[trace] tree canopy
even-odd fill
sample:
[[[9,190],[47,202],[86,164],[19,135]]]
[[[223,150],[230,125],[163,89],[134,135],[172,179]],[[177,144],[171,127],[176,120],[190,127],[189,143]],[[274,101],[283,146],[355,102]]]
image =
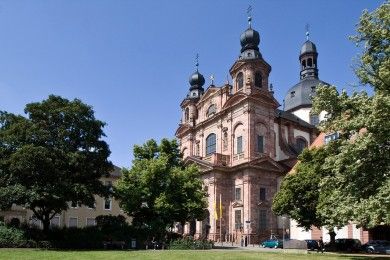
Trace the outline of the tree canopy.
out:
[[[368,95],[365,91],[359,92],[354,92],[349,96],[345,90],[340,92],[333,86],[317,86],[317,93],[313,100],[313,113],[327,112],[327,119],[321,122],[319,128],[324,133],[338,133],[338,139],[320,148],[305,151],[299,158],[301,162],[296,166],[296,171],[285,178],[280,190],[274,200],[273,208],[276,213],[288,215],[297,221],[300,226],[307,228],[311,225],[333,227],[341,227],[351,221],[357,224],[368,228],[384,224],[390,225],[390,89],[390,5],[388,0],[372,13],[364,11],[357,29],[358,35],[351,37],[359,46],[363,45],[363,52],[356,67],[356,74],[362,84],[367,84],[374,89],[373,95]],[[298,183],[302,183],[305,188],[299,187]]]
[[[207,206],[206,199],[206,194],[202,189],[202,182],[199,177],[199,171],[196,166],[192,165],[185,167],[182,162],[181,155],[176,140],[171,140],[163,139],[159,145],[154,140],[150,140],[141,146],[136,145],[134,148],[134,155],[133,166],[129,169],[123,169],[121,178],[116,185],[116,193],[120,201],[120,205],[127,214],[133,217],[133,225],[137,227],[146,229],[154,235],[162,235],[166,232],[167,228],[172,227],[175,222],[179,222],[183,224],[188,221],[199,219],[203,219],[205,210]]]
[[[52,95],[41,102],[27,104],[25,108],[26,117],[2,111],[0,113],[0,184],[0,208],[5,209],[14,204],[20,205],[33,211],[36,217],[43,222],[44,231],[49,228],[50,220],[55,214],[68,209],[69,201],[92,206],[95,202],[93,194],[108,195],[108,189],[98,180],[103,176],[107,175],[112,169],[112,164],[108,160],[110,151],[106,142],[102,140],[104,133],[102,129],[105,124],[95,118],[93,109],[77,99],[70,101],[58,96]]]

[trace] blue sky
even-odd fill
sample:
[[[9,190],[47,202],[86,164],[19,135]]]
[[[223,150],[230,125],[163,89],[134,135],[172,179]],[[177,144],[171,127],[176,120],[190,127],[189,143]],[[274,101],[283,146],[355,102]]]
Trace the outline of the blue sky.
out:
[[[188,78],[194,70],[194,57],[199,52],[199,69],[206,79],[206,86],[210,84],[209,75],[214,74],[216,86],[225,83],[228,71],[239,55],[240,47],[239,36],[247,27],[246,10],[249,4],[253,7],[253,28],[260,32],[260,50],[264,58],[272,67],[270,79],[274,86],[275,95],[281,104],[288,89],[299,81],[299,68],[298,57],[300,48],[305,39],[305,24],[310,23],[310,39],[316,43],[319,54],[318,62],[320,79],[349,90],[358,83],[351,68],[352,60],[359,51],[347,36],[355,34],[355,27],[363,9],[373,10],[384,1],[370,0],[324,0],[314,1],[310,0],[214,1],[207,0],[191,1],[177,1],[61,0],[10,1],[0,1],[0,109],[15,113],[22,113],[26,103],[44,100],[51,93],[71,99],[77,98],[94,107],[97,118],[107,123],[105,130],[112,154],[110,159],[118,166],[127,167],[131,165],[133,145],[142,143],[151,138],[159,140],[164,137],[173,138],[180,119],[180,103],[188,91]]]

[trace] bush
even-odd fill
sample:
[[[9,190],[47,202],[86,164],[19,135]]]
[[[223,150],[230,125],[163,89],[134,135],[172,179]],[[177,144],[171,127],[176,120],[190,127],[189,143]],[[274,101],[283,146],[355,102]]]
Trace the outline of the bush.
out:
[[[24,232],[16,228],[12,227],[8,227],[6,226],[2,223],[0,223],[0,248],[5,247],[11,248],[18,247],[24,247],[27,243]]]
[[[170,245],[170,249],[175,250],[185,250],[194,249],[198,250],[205,249],[212,249],[213,247],[213,241],[205,240],[197,240],[188,237],[188,238],[179,239],[171,241]]]

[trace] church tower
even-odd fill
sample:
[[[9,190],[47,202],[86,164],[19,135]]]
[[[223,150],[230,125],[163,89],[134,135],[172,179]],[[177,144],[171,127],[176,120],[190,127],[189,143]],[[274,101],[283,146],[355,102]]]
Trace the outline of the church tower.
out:
[[[306,40],[301,48],[299,57],[300,67],[300,82],[298,83],[288,90],[284,100],[284,110],[292,113],[301,119],[313,125],[318,125],[320,119],[318,115],[311,114],[312,102],[312,98],[316,92],[316,88],[319,84],[328,85],[329,84],[320,80],[318,76],[318,64],[317,62],[318,54],[316,46],[313,42],[309,40],[309,33],[307,30],[306,35]]]

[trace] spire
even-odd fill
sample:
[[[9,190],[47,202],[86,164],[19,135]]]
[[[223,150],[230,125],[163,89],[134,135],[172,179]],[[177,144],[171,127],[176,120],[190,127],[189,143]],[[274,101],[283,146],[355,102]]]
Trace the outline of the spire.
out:
[[[196,70],[198,73],[199,61],[199,54],[197,53],[195,58],[196,64],[195,62]]]
[[[252,16],[252,8],[250,4],[247,9],[248,21],[249,28],[251,28]]]
[[[310,25],[307,23],[305,27],[306,31],[306,40],[309,41],[309,34],[310,36],[309,29]]]

